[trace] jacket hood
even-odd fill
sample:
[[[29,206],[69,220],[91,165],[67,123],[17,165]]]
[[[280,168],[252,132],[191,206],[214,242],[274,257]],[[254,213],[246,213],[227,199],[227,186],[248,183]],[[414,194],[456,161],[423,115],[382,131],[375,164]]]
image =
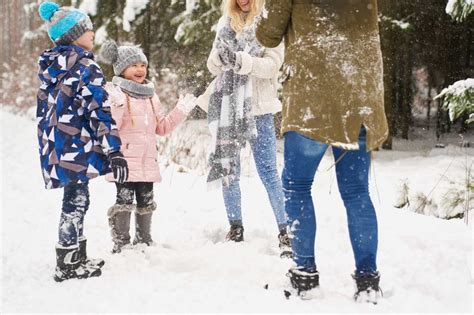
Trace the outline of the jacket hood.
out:
[[[81,47],[72,45],[73,46],[57,46],[51,49],[45,50],[40,56],[38,61],[39,67],[38,78],[45,84],[50,85],[54,85],[68,72],[75,66],[80,59],[85,58],[94,59],[93,53],[82,48]]]

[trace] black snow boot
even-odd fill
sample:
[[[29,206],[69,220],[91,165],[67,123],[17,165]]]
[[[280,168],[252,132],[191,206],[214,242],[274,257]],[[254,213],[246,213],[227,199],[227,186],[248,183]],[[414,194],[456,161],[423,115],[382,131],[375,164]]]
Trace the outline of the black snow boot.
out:
[[[101,268],[92,268],[84,264],[82,264],[78,245],[73,246],[65,247],[56,246],[57,265],[55,270],[54,279],[57,282],[62,282],[62,281],[76,278],[79,279],[85,279],[91,277],[97,277],[101,275]]]
[[[231,224],[230,230],[229,231],[226,236],[226,240],[229,241],[240,242],[244,241],[244,234],[243,236],[244,229],[242,225],[235,224]]]
[[[93,259],[88,258],[87,255],[87,249],[86,251],[87,243],[87,238],[83,238],[79,240],[79,252],[81,263],[87,266],[89,266],[93,268],[100,268],[105,265],[105,261],[104,260],[99,258]]]
[[[311,272],[301,268],[291,268],[287,274],[290,280],[292,287],[298,291],[298,295],[303,292],[311,290],[315,288],[319,287],[319,275],[318,271],[311,271]]]
[[[354,300],[357,302],[366,302],[370,303],[377,304],[377,299],[383,295],[382,291],[379,286],[380,275],[378,272],[374,274],[362,275],[357,275],[357,276],[353,274],[352,277],[355,281],[357,289],[354,295]]]
[[[285,228],[280,229],[280,232],[278,236],[280,251],[281,249],[280,257],[285,258],[292,258],[293,256],[290,240],[287,230],[286,226]]]

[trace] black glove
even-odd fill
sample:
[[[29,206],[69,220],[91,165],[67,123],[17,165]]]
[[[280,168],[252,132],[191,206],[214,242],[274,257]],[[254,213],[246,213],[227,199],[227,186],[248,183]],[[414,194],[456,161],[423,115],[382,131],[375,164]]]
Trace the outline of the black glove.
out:
[[[112,153],[108,156],[110,163],[111,168],[113,172],[114,178],[117,182],[121,184],[125,182],[128,178],[128,172],[129,174],[128,166],[127,162],[123,155],[120,151],[117,151]]]
[[[235,67],[236,63],[236,53],[230,49],[228,45],[222,44],[218,44],[216,48],[217,48],[220,60],[224,66],[229,66],[233,68]]]

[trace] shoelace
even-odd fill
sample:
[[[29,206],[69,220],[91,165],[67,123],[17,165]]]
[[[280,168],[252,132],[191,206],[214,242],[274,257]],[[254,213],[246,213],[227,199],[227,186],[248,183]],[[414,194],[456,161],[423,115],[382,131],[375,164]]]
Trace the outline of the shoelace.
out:
[[[242,231],[240,227],[236,227],[238,228],[233,228],[229,231],[227,235],[227,239],[233,239],[237,236],[242,234]]]
[[[279,237],[280,242],[282,245],[290,247],[291,246],[290,241],[288,234],[280,234]]]

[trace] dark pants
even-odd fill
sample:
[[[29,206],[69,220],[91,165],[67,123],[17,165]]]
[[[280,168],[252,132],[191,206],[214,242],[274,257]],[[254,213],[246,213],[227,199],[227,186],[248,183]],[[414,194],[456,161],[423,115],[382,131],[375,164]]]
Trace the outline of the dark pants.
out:
[[[118,205],[129,205],[133,204],[134,196],[136,196],[137,208],[145,208],[153,205],[154,196],[153,193],[153,182],[127,182],[122,184],[116,183],[117,190],[116,203]]]
[[[62,212],[60,217],[59,230],[58,234],[59,236],[59,244],[62,246],[70,246],[78,244],[78,239],[83,236],[83,229],[84,217],[89,207],[90,202],[89,199],[89,194],[88,183],[72,183],[74,184],[69,184],[64,187],[64,192],[62,206]]]

